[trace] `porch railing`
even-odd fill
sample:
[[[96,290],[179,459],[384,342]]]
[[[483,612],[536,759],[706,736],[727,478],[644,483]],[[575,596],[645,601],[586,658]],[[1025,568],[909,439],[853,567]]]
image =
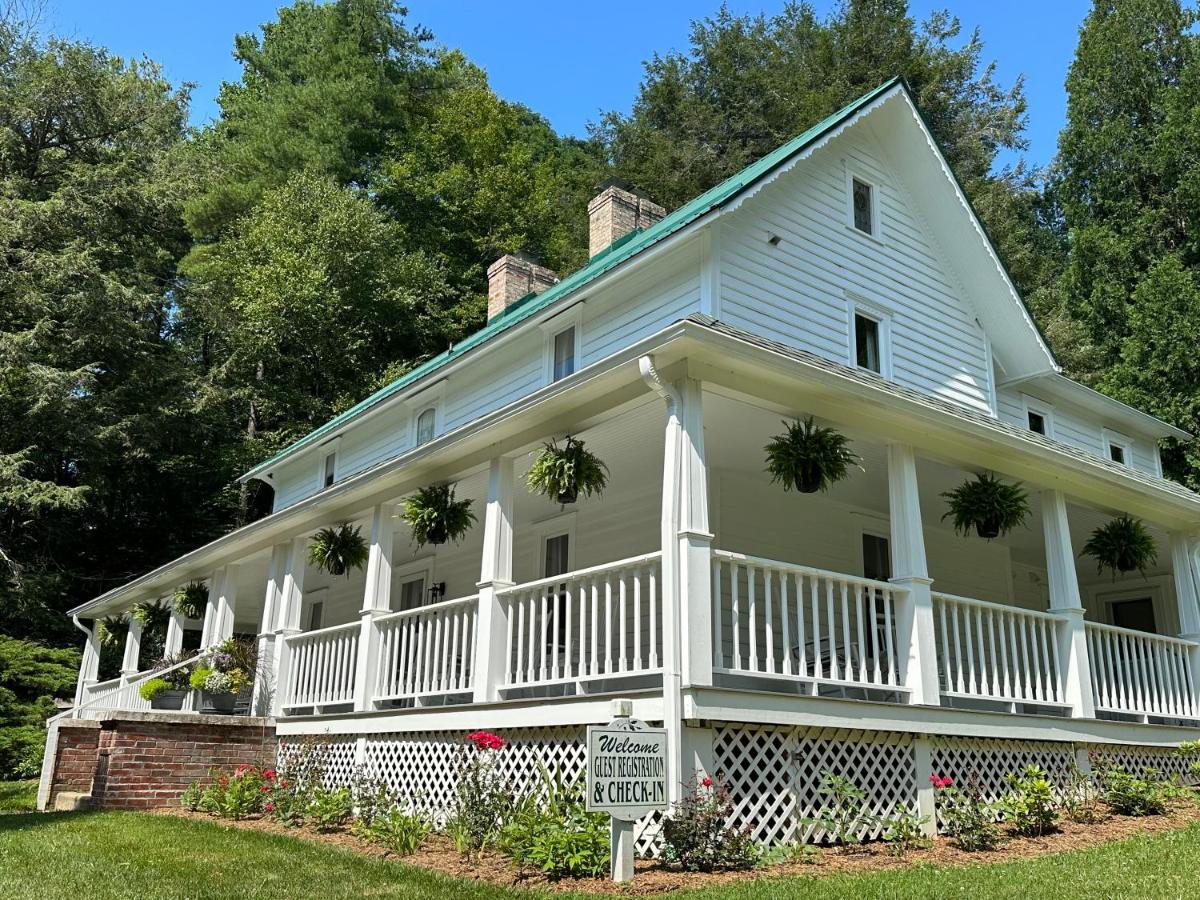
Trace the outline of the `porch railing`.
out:
[[[139,691],[142,680],[152,674],[148,672],[126,679],[124,676],[85,686],[80,706],[96,710],[104,709],[128,711],[151,710],[151,703],[142,698]]]
[[[285,709],[346,704],[354,702],[357,655],[361,624],[356,622],[288,636],[289,662],[282,703]]]
[[[1189,657],[1198,645],[1191,641],[1089,622],[1086,628],[1093,697],[1096,711],[1168,718],[1197,719],[1197,697]]]
[[[1051,614],[935,592],[933,596],[941,693],[945,696],[991,699],[1019,703],[1061,705],[1065,703],[1062,672],[1058,648],[1058,630],[1065,619]]]
[[[902,682],[896,635],[896,604],[907,591],[885,582],[714,549],[712,589],[715,671],[795,679],[811,682],[814,690],[823,684],[900,690]]]
[[[478,598],[472,596],[438,603],[384,616],[377,620],[379,647],[378,681],[373,700],[384,701],[463,693],[472,691],[474,680],[474,660]]]
[[[661,553],[656,552],[515,586],[496,592],[507,614],[506,687],[587,681],[657,672],[661,666]]]

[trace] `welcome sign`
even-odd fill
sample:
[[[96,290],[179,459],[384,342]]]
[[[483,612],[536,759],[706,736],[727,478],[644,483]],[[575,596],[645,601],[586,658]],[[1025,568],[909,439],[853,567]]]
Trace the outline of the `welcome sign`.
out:
[[[667,776],[667,735],[665,729],[648,727],[634,719],[624,723],[588,727],[587,732],[587,747],[586,810],[607,813],[615,819],[632,822],[655,810],[666,810],[668,805]]]

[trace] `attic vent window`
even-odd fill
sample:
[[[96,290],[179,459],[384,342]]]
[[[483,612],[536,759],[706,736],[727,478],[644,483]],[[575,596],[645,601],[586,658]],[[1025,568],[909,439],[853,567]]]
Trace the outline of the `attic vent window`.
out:
[[[854,228],[868,235],[874,235],[874,192],[873,187],[857,178],[852,178],[852,196],[853,224]]]
[[[1041,413],[1030,410],[1027,414],[1028,426],[1030,431],[1042,435],[1047,433],[1045,416]]]
[[[1125,448],[1119,444],[1114,443],[1110,443],[1109,448],[1109,454],[1111,460],[1122,465],[1126,463]]]

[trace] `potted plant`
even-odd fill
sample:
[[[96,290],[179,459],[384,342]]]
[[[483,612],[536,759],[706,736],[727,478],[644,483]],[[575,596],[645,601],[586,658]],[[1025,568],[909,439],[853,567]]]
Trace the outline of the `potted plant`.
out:
[[[170,608],[163,601],[147,601],[136,604],[132,610],[132,617],[142,626],[143,632],[165,632],[170,616]]]
[[[410,525],[414,540],[419,547],[426,544],[441,545],[448,540],[459,541],[476,520],[476,516],[470,510],[472,499],[455,500],[455,486],[449,483],[439,483],[420,489],[405,502],[404,510],[400,517]]]
[[[783,422],[787,432],[775,436],[765,447],[767,470],[772,476],[772,483],[782,483],[786,492],[794,488],[803,494],[826,490],[828,486],[845,478],[850,467],[859,465],[859,457],[849,448],[849,439],[832,428],[816,426],[811,416],[802,421]]]
[[[202,581],[192,581],[176,589],[173,598],[175,610],[186,619],[199,620],[203,618],[209,597],[209,591],[207,585]]]
[[[367,562],[369,555],[369,548],[366,541],[361,535],[361,528],[344,522],[339,525],[320,529],[315,535],[308,548],[308,563],[335,576],[345,575],[349,577],[350,570],[360,568]]]
[[[152,710],[180,710],[190,686],[190,672],[188,667],[170,668],[189,658],[191,654],[182,654],[177,656],[162,658],[152,667],[152,671],[170,670],[159,676],[152,677],[142,683],[139,688],[139,693],[142,698],[150,702]]]
[[[560,505],[575,503],[580,495],[587,497],[600,494],[607,487],[608,467],[594,454],[586,449],[583,442],[568,435],[562,447],[553,441],[544,445],[529,470],[526,481],[530,491],[554,498]]]
[[[1024,522],[1030,512],[1027,494],[1020,484],[1009,484],[1001,481],[992,473],[985,472],[976,474],[974,479],[968,479],[951,491],[943,492],[941,496],[947,500],[949,510],[941,519],[952,518],[955,532],[965,536],[974,528],[978,536],[989,540],[1007,533]]]
[[[1146,566],[1152,564],[1157,559],[1157,549],[1154,539],[1141,521],[1126,514],[1113,519],[1093,531],[1082,552],[1096,560],[1099,573],[1106,568],[1110,569],[1115,580],[1117,573],[1127,573],[1136,570],[1144,572]]]
[[[96,627],[98,641],[104,647],[112,649],[122,647],[129,627],[128,619],[123,615],[108,615],[98,622]]]
[[[200,692],[199,712],[206,714],[233,714],[238,702],[252,686],[257,666],[256,647],[253,641],[229,638],[216,648],[207,659],[197,665],[190,674],[189,681],[191,688]]]

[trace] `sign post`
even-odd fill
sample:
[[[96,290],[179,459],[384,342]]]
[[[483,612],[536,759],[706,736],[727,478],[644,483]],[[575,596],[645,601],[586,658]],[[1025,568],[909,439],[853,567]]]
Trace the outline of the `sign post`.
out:
[[[665,811],[668,807],[667,756],[667,731],[662,728],[652,728],[632,718],[632,700],[618,699],[613,701],[613,719],[608,725],[587,727],[587,764],[585,808],[589,811],[609,813],[610,817],[611,841],[611,878],[615,881],[632,880],[634,873],[634,822],[655,810]]]

